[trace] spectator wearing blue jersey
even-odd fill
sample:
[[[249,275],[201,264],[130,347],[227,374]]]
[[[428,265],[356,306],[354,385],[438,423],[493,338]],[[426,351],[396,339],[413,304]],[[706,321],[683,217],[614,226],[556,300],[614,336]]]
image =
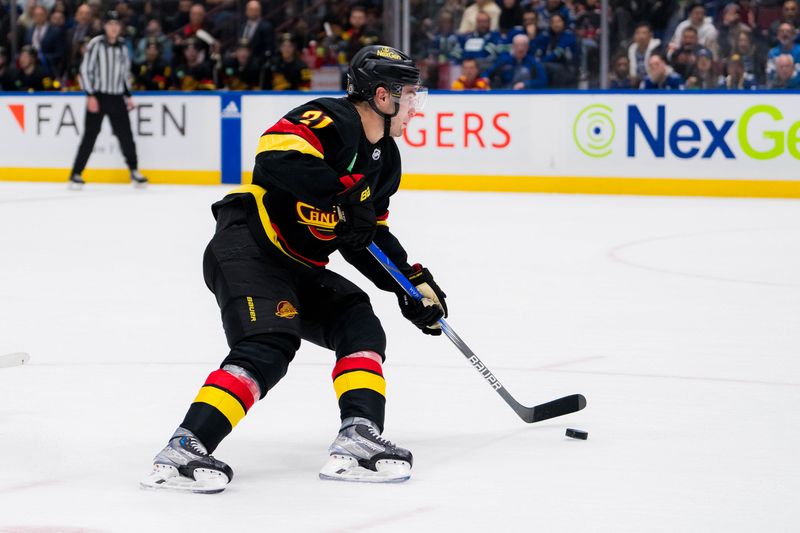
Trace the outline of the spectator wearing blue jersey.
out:
[[[648,74],[641,83],[639,88],[645,90],[684,90],[685,84],[683,78],[676,74],[667,63],[664,55],[659,52],[657,53],[652,53],[648,61]]]
[[[795,28],[789,23],[781,23],[778,29],[777,36],[779,44],[775,47],[769,50],[766,70],[768,79],[774,78],[776,67],[775,62],[776,58],[782,55],[790,55],[793,59],[796,69],[800,64],[800,45],[794,42],[797,32]]]
[[[735,90],[753,90],[758,88],[755,77],[751,74],[746,72],[744,66],[742,58],[739,54],[734,53],[727,59],[725,68],[726,74],[720,77],[719,86],[720,89]]]
[[[530,89],[541,89],[547,87],[547,77],[544,67],[530,52],[530,41],[526,34],[517,34],[512,40],[511,54],[500,57],[492,68],[483,75],[492,81],[492,89],[511,89],[515,90]]]
[[[557,14],[561,16],[570,29],[574,27],[574,21],[573,16],[569,9],[562,0],[546,0],[545,4],[537,8],[536,12],[538,16],[538,24],[540,32],[546,31],[550,26],[552,16]]]
[[[482,12],[478,12],[476,20],[476,30],[472,32],[459,36],[459,42],[460,46],[458,50],[454,51],[456,58],[459,62],[465,59],[474,59],[478,61],[481,70],[489,68],[496,60],[501,43],[501,37],[499,33],[491,31],[491,19],[488,13]]]
[[[561,14],[556,13],[551,16],[549,30],[538,37],[536,41],[536,53],[544,65],[552,87],[576,87],[578,79],[578,71],[580,63],[580,47],[574,33],[566,28],[566,21]]]

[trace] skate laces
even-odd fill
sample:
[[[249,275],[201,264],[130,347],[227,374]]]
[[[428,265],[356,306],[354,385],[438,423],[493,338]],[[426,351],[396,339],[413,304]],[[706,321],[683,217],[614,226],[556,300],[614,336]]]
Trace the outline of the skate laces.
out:
[[[383,437],[377,432],[375,428],[371,426],[367,426],[368,431],[373,438],[378,442],[386,447],[390,447],[394,448],[395,447],[394,443]]]
[[[180,438],[179,442],[181,446],[198,455],[204,456],[208,456],[208,453],[204,446],[195,438],[185,436]]]

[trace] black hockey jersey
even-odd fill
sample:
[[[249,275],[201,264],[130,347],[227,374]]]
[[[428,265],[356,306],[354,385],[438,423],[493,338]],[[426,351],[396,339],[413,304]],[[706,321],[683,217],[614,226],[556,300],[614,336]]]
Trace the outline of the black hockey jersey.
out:
[[[232,191],[212,208],[215,213],[220,206],[235,201],[243,201],[247,214],[248,224],[257,240],[272,252],[277,251],[300,268],[322,268],[328,263],[329,255],[338,249],[338,240],[333,231],[338,219],[334,209],[334,197],[346,188],[340,180],[341,176],[362,174],[369,183],[378,220],[375,242],[407,275],[411,272],[404,249],[388,229],[389,199],[399,188],[401,174],[400,154],[394,139],[387,137],[373,145],[368,141],[363,130],[360,117],[353,104],[345,98],[319,98],[292,110],[262,135],[258,144],[252,184],[246,185]],[[341,254],[382,289],[396,292],[397,286],[366,250],[356,252],[342,247]]]

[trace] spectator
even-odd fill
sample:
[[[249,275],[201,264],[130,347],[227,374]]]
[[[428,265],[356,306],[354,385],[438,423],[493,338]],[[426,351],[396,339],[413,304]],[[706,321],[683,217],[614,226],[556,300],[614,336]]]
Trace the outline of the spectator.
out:
[[[498,50],[500,35],[490,31],[491,20],[489,15],[483,11],[477,14],[476,23],[476,27],[475,31],[459,36],[459,48],[455,50],[454,54],[457,60],[462,61],[465,59],[477,59],[481,71],[489,68],[495,61],[498,55]]]
[[[138,41],[134,57],[134,63],[139,64],[143,64],[146,60],[147,49],[153,40],[158,44],[159,58],[171,65],[173,53],[172,47],[173,47],[172,41],[164,34],[160,21],[154,18],[148,21],[145,31],[145,35]]]
[[[768,87],[771,89],[800,89],[800,75],[795,68],[795,64],[792,56],[788,54],[778,56],[775,60],[775,76],[769,82]]]
[[[766,73],[767,55],[765,50],[761,47],[759,43],[754,42],[754,33],[748,28],[743,28],[740,32],[733,53],[739,54],[742,58],[744,67],[746,72],[753,75],[756,79],[758,84],[762,86],[766,84]]]
[[[684,78],[688,76],[689,72],[696,61],[696,55],[700,47],[698,43],[698,38],[696,30],[691,27],[687,27],[683,32],[682,37],[681,46],[670,55],[668,57],[671,65],[677,74]]]
[[[349,62],[358,51],[365,46],[377,44],[380,39],[380,37],[375,29],[367,26],[367,21],[366,10],[363,6],[357,5],[351,8],[349,18],[349,28],[342,35],[343,42],[340,46],[340,50],[344,50],[345,54],[341,59],[340,63],[344,64]]]
[[[464,34],[471,33],[477,30],[477,19],[480,12],[488,14],[490,18],[490,30],[496,30],[499,26],[499,20],[501,12],[500,8],[494,0],[476,0],[473,4],[465,9],[458,32],[460,34]]]
[[[661,41],[653,37],[653,33],[650,24],[646,22],[642,22],[637,25],[634,31],[633,41],[628,49],[628,56],[630,67],[630,75],[637,80],[642,81],[647,75],[647,67],[650,56],[661,46]]]
[[[639,88],[645,90],[683,90],[685,87],[685,82],[680,76],[673,72],[672,68],[667,64],[666,59],[661,53],[652,53],[648,61],[648,74],[641,82]]]
[[[262,89],[281,90],[310,90],[312,74],[309,68],[298,56],[296,46],[291,37],[287,35],[282,38],[279,48],[279,56],[265,72],[262,81]]]
[[[127,0],[118,1],[113,9],[119,14],[123,32],[123,36],[132,37],[141,34],[142,24],[140,15],[134,10],[131,7]]]
[[[146,37],[143,61],[136,64],[134,68],[134,89],[142,91],[148,91],[167,90],[172,73],[172,69],[167,60],[162,54],[162,42],[156,37]]]
[[[64,76],[64,82],[62,85],[65,91],[73,92],[82,91],[80,79],[80,66],[85,56],[88,44],[93,37],[87,36],[77,46],[72,62],[68,66]]]
[[[782,5],[781,14],[780,18],[771,24],[769,30],[769,41],[771,45],[779,45],[778,33],[781,25],[786,22],[796,29],[800,28],[800,12],[797,0],[785,0]]]
[[[241,39],[238,44],[233,56],[225,61],[221,78],[223,87],[230,90],[255,90],[260,88],[261,63],[254,56],[251,50],[249,43],[246,39]]]
[[[520,0],[502,0],[501,12],[498,21],[498,29],[502,35],[508,35],[512,28],[523,25],[523,10],[520,4]]]
[[[48,74],[43,67],[38,64],[38,54],[32,45],[26,45],[22,47],[17,60],[17,68],[11,70],[8,75],[8,85],[12,91],[25,91],[29,92],[51,90],[53,89],[53,80]]]
[[[438,17],[438,24],[436,28],[428,32],[425,39],[426,53],[426,68],[422,71],[425,77],[426,83],[430,87],[443,89],[450,87],[450,67],[451,61],[456,61],[456,57],[460,54],[460,46],[458,37],[453,30],[454,26],[451,12],[440,11]]]
[[[708,49],[702,48],[697,52],[696,61],[689,74],[686,85],[687,89],[714,89],[718,87],[719,81],[719,77],[715,70],[713,56]]]
[[[246,5],[245,11],[246,21],[241,30],[239,37],[247,40],[253,58],[258,63],[259,67],[271,59],[274,54],[275,48],[275,39],[274,30],[271,24],[262,17],[262,8],[259,0],[250,0]]]
[[[736,90],[746,90],[757,89],[757,84],[754,76],[745,72],[741,56],[737,54],[733,54],[726,60],[726,75],[720,77],[719,86],[720,89]]]
[[[547,31],[551,26],[551,17],[557,14],[561,16],[565,23],[571,28],[573,27],[573,20],[569,9],[562,0],[545,0],[545,3],[536,9],[538,24],[538,28],[540,33]]]
[[[461,75],[452,84],[452,90],[490,90],[490,82],[487,78],[479,76],[479,68],[477,60],[473,58],[468,58],[463,61],[461,67]]]
[[[489,78],[492,83],[492,88],[517,90],[526,89],[541,89],[547,87],[547,75],[544,68],[534,55],[530,54],[530,41],[526,35],[519,34],[513,37],[511,54],[502,56],[497,61],[493,67],[484,77]]]
[[[698,43],[702,46],[709,49],[714,53],[717,49],[717,37],[718,33],[712,21],[711,17],[707,17],[704,5],[700,2],[696,2],[690,5],[689,12],[689,17],[678,25],[671,41],[667,47],[670,52],[679,48],[682,38],[683,31],[688,27],[692,27],[697,31],[698,37]]]
[[[32,11],[33,24],[26,34],[25,44],[31,45],[43,62],[42,67],[48,76],[60,76],[63,71],[64,53],[66,46],[66,39],[64,29],[55,27],[49,23],[47,10],[42,5],[35,5]]]
[[[575,32],[581,47],[581,55],[580,75],[581,79],[587,79],[590,70],[595,75],[599,69],[599,48],[601,19],[600,0],[583,0],[576,4],[576,15]]]
[[[190,13],[192,6],[192,0],[179,0],[177,10],[173,15],[167,17],[165,27],[168,33],[178,32],[182,28],[189,24],[190,20]]]
[[[453,23],[453,28],[459,27],[464,14],[465,8],[464,6],[465,0],[445,0],[444,5],[440,8],[439,13],[440,15],[446,13],[450,15]]]
[[[200,90],[212,90],[216,89],[213,77],[212,65],[206,56],[207,52],[205,45],[206,44],[194,37],[190,37],[184,41],[183,52],[183,60],[174,70],[171,84],[172,88],[185,91]]]
[[[193,4],[189,11],[189,21],[178,31],[178,41],[176,44],[182,44],[183,40],[195,37],[199,31],[203,30],[210,34],[213,34],[213,29],[210,23],[207,19],[205,7],[201,4]]]
[[[746,24],[742,23],[740,14],[741,8],[737,3],[732,3],[725,6],[723,13],[722,20],[719,29],[717,42],[718,46],[718,50],[721,57],[728,57],[734,50],[738,41],[739,35],[742,31],[750,31],[750,29]]]
[[[90,8],[87,4],[83,4],[77,7],[74,17],[74,23],[72,27],[67,30],[66,39],[68,47],[68,56],[66,64],[67,70],[74,66],[76,67],[81,63],[78,57],[80,54],[80,48],[86,37],[92,38],[100,32],[100,27],[92,18],[92,13]]]
[[[428,38],[428,56],[431,61],[436,64],[445,64],[455,57],[458,52],[459,44],[459,40],[454,31],[454,23],[452,14],[445,11],[440,11],[438,18],[438,25],[435,31]]]
[[[578,69],[580,62],[580,49],[573,32],[567,29],[564,17],[559,13],[555,13],[550,16],[550,26],[549,31],[539,36],[536,42],[537,48],[536,53],[541,55],[541,60],[544,66],[552,87],[575,87],[578,80]]]
[[[630,61],[627,56],[617,56],[613,63],[613,68],[609,78],[609,89],[636,89],[636,78],[631,74]]]
[[[800,64],[800,45],[795,43],[796,31],[794,27],[789,23],[784,22],[780,24],[777,33],[778,45],[769,51],[768,56],[766,72],[768,78],[773,77],[775,70],[775,60],[778,56],[786,54],[790,55],[796,65]]]

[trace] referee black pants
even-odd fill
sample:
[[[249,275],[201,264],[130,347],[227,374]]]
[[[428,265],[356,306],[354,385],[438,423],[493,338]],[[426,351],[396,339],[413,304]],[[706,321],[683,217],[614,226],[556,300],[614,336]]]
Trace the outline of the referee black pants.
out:
[[[84,131],[80,146],[72,170],[72,174],[81,174],[85,168],[99,134],[104,116],[108,115],[111,123],[113,133],[118,139],[128,167],[133,170],[138,168],[138,164],[135,144],[133,138],[129,116],[124,95],[96,94],[99,104],[99,112],[95,113],[86,112],[85,116]]]

